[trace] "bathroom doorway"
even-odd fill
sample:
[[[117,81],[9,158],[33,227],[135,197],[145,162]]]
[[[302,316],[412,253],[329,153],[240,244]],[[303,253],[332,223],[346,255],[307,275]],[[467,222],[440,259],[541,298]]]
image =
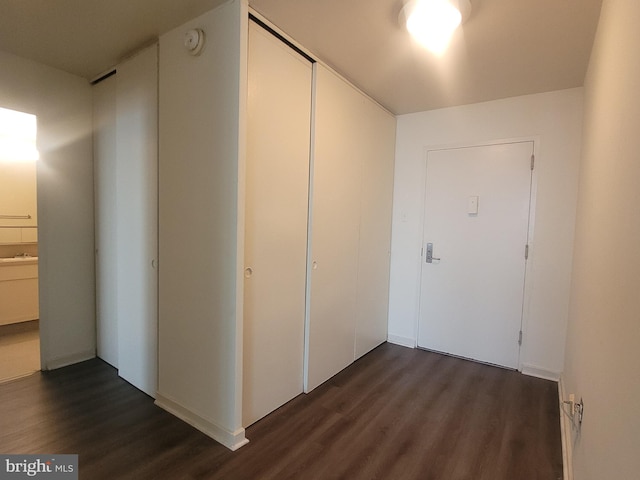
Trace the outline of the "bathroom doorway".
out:
[[[40,354],[38,274],[38,232],[36,171],[39,155],[36,147],[37,119],[35,115],[0,107],[0,383],[40,371]]]

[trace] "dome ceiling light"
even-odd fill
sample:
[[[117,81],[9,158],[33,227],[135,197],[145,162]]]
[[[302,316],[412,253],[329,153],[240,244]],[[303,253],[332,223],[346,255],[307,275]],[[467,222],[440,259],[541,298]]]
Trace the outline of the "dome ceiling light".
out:
[[[400,20],[415,39],[422,45],[437,55],[442,55],[446,49],[455,31],[468,17],[471,11],[471,5],[469,0],[410,0],[403,8],[400,14]]]

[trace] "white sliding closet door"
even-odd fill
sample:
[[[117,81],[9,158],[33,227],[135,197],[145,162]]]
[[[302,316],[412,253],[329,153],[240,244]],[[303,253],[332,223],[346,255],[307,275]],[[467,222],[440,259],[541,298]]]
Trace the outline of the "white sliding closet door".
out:
[[[322,65],[316,67],[316,97],[311,239],[310,307],[306,391],[310,391],[353,362],[356,326],[359,237],[361,156],[359,136],[361,112],[365,104],[365,98],[351,86]]]
[[[389,266],[395,134],[395,118],[359,91],[326,68],[318,64],[316,71],[315,125],[311,222],[311,255],[308,338],[305,391],[310,391],[386,340],[387,332]]]
[[[149,395],[155,397],[157,386],[157,275],[158,229],[157,225],[158,185],[157,119],[158,115],[158,46],[153,45],[117,66],[117,201],[118,223],[117,227],[118,305],[118,361],[119,375]]]
[[[363,112],[364,116],[360,124],[362,157],[358,273],[357,310],[355,352],[356,359],[387,340],[391,228],[394,165],[396,121],[393,116],[371,101],[367,100]]]
[[[304,328],[310,138],[312,67],[310,62],[262,28],[250,21],[248,77],[248,141],[246,170],[244,328],[243,425],[248,426],[288,401],[303,391]]]
[[[116,159],[116,76],[111,76],[93,86],[93,147],[94,169],[95,221],[96,306],[97,346],[97,356],[118,369],[117,280],[117,182]]]

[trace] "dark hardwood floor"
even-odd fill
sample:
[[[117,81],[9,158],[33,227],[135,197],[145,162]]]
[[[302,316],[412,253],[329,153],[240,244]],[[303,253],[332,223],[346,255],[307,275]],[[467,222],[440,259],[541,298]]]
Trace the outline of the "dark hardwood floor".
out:
[[[80,479],[288,479],[553,480],[562,479],[562,465],[557,384],[514,372],[428,352],[384,344],[308,395],[301,395],[246,430],[250,443],[234,453],[154,405],[151,399],[118,377],[114,369],[97,359],[55,371],[41,373],[0,385],[0,453],[79,453]]]

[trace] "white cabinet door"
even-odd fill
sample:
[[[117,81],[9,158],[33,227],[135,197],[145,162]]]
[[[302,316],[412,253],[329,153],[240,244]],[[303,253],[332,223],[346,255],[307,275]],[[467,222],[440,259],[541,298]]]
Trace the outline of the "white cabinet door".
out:
[[[265,30],[251,22],[249,34],[248,93],[248,141],[246,171],[244,325],[243,425],[250,425],[303,391],[303,364],[306,274],[312,68],[311,63]]]
[[[118,363],[119,375],[149,395],[155,397],[157,386],[157,326],[158,278],[156,266],[158,246],[157,210],[158,206],[158,154],[157,150],[158,100],[158,47],[154,44],[118,66],[117,79],[117,201],[118,223],[117,237],[118,253]]]

